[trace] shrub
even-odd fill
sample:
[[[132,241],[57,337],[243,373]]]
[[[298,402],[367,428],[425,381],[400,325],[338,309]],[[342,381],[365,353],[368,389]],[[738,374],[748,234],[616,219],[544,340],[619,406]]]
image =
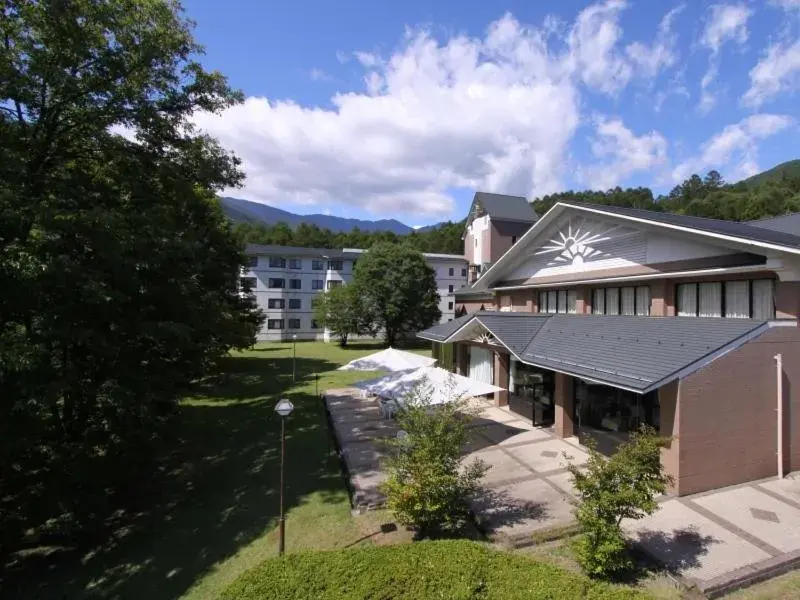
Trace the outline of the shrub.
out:
[[[555,566],[535,561],[523,556],[490,549],[478,543],[461,540],[444,540],[402,545],[294,554],[268,560],[243,574],[222,593],[222,600],[360,600],[368,598],[378,600],[428,600],[432,598],[443,598],[461,600],[576,600],[581,598],[597,600],[647,599],[648,595],[631,589],[593,581],[579,574],[567,572]]]
[[[658,507],[655,497],[665,491],[672,479],[664,473],[660,458],[660,448],[668,441],[657,436],[651,428],[644,426],[632,435],[629,441],[620,445],[617,452],[608,460],[589,442],[589,460],[584,469],[573,464],[568,465],[577,494],[577,507],[575,513],[583,534],[575,544],[576,559],[587,574],[597,577],[608,577],[632,566],[621,527],[622,519],[640,519],[655,512]]]
[[[479,459],[464,464],[461,450],[468,437],[467,425],[474,415],[474,411],[462,400],[436,405],[431,405],[429,389],[423,384],[406,397],[404,407],[396,415],[397,423],[407,435],[404,439],[390,439],[386,441],[391,454],[385,462],[388,477],[381,489],[387,497],[387,505],[400,523],[416,529],[420,537],[435,535],[446,530],[453,530],[462,525],[468,514],[468,498],[477,491],[487,468]]]

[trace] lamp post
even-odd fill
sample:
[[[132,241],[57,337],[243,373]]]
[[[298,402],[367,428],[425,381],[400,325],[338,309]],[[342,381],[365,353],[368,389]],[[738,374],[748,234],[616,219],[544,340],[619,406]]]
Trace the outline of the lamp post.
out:
[[[285,451],[285,418],[289,416],[294,408],[293,404],[286,398],[279,400],[275,407],[275,411],[281,418],[281,444],[280,467],[280,488],[279,492],[280,504],[279,529],[279,556],[284,554],[285,544],[285,524],[284,501],[284,473]]]
[[[292,382],[295,383],[296,379],[296,343],[297,335],[293,333],[292,337],[293,347],[293,352],[292,375]]]

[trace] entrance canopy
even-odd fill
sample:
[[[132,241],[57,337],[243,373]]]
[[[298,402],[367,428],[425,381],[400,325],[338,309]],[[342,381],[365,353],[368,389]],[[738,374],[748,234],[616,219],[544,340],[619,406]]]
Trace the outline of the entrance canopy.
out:
[[[476,397],[494,393],[503,389],[497,386],[476,381],[450,372],[438,367],[425,367],[409,371],[394,373],[378,378],[356,383],[354,387],[371,393],[381,397],[390,398],[401,403],[410,393],[415,392],[429,396],[430,404],[442,404],[472,397]]]
[[[616,316],[482,311],[434,327],[418,334],[421,338],[442,343],[473,341],[496,346],[521,362],[574,376],[585,380],[639,393],[647,393],[675,380],[686,376],[780,323],[748,319]]]
[[[397,372],[435,365],[436,359],[405,351],[395,349],[391,347],[376,353],[356,359],[340,367],[339,370],[374,371],[384,371]]]

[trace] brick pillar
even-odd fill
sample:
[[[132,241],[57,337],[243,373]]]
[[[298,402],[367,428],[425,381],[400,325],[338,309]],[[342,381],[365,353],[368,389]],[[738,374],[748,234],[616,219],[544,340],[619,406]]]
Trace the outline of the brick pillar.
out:
[[[469,363],[468,348],[466,345],[459,343],[455,343],[456,363],[456,371],[459,375],[468,376]]]
[[[666,287],[665,281],[661,280],[655,280],[650,283],[650,293],[651,297],[650,314],[652,316],[666,316],[667,307],[665,299]]]
[[[510,366],[510,357],[508,353],[494,352],[494,384],[499,387],[504,388],[500,391],[496,391],[494,395],[497,406],[506,406],[508,402],[509,372]]]
[[[668,490],[669,495],[679,495],[680,489],[680,478],[679,426],[680,422],[679,403],[679,381],[674,381],[658,389],[658,399],[660,410],[660,428],[659,435],[670,439],[666,446],[661,449],[661,461],[665,472],[673,477],[673,483]]]
[[[591,308],[590,289],[585,287],[578,289],[576,293],[576,314],[591,314]]]
[[[555,432],[558,437],[569,437],[574,435],[573,415],[574,409],[573,381],[571,376],[559,373],[555,373],[555,405],[554,409],[555,419]]]

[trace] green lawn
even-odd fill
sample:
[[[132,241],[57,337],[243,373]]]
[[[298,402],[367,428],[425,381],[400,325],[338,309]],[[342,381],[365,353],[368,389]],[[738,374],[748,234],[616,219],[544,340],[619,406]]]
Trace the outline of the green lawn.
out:
[[[217,599],[241,573],[276,555],[278,499],[279,421],[272,408],[280,397],[289,397],[297,408],[287,423],[287,552],[389,544],[410,541],[408,532],[380,533],[380,525],[392,518],[381,510],[353,518],[317,391],[342,386],[375,374],[335,371],[340,364],[380,349],[378,344],[356,344],[344,350],[333,344],[306,342],[297,344],[296,383],[292,383],[292,344],[267,344],[227,358],[223,375],[200,382],[193,396],[184,401],[179,422],[179,443],[157,474],[164,482],[142,489],[144,510],[117,520],[125,523],[114,536],[90,548],[42,548],[19,557],[0,570],[0,598],[195,600]],[[754,587],[740,598],[781,598],[796,597],[798,574]],[[550,554],[537,557],[569,568],[570,557]],[[644,586],[658,598],[678,598],[670,593],[659,594],[653,585]]]
[[[345,350],[332,343],[297,342],[296,383],[292,383],[292,344],[266,344],[226,359],[224,375],[202,382],[192,397],[183,402],[178,447],[165,463],[166,490],[145,503],[150,508],[130,518],[114,539],[92,549],[50,549],[52,555],[29,555],[11,570],[17,573],[11,582],[0,582],[0,597],[29,598],[129,598],[205,600],[219,597],[223,589],[242,571],[277,553],[277,536],[280,423],[273,409],[279,397],[289,397],[297,408],[287,422],[287,551],[312,548],[333,548],[403,537],[401,533],[373,536],[385,515],[380,512],[353,519],[337,458],[331,446],[323,408],[316,396],[315,372],[319,374],[319,391],[342,386],[375,374],[335,371],[343,363],[381,349],[376,343],[354,344]],[[12,589],[7,597],[2,591],[4,583]]]

